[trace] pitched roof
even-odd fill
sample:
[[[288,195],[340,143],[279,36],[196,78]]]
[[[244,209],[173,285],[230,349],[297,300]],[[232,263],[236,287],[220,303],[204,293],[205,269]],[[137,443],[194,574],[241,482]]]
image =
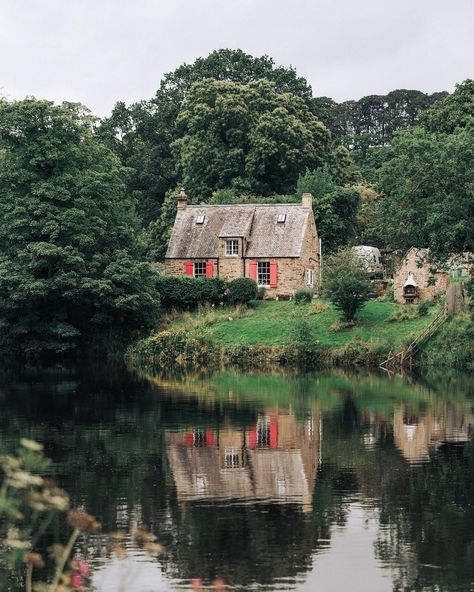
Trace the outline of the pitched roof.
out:
[[[165,258],[212,258],[218,255],[219,238],[242,237],[247,239],[246,257],[299,257],[311,208],[296,204],[216,205],[203,205],[189,206],[184,210],[178,211]],[[279,214],[286,214],[285,222],[278,225],[277,220]],[[197,216],[204,216],[204,223],[196,224]]]

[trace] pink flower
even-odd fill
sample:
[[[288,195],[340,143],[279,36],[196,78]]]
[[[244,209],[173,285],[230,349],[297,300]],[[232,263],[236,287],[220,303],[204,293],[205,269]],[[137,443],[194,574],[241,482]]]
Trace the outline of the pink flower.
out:
[[[90,567],[87,561],[83,560],[79,560],[77,570],[80,575],[87,577],[89,576],[91,572]]]
[[[83,580],[82,576],[78,573],[76,573],[71,576],[70,584],[73,589],[82,589],[83,585]]]

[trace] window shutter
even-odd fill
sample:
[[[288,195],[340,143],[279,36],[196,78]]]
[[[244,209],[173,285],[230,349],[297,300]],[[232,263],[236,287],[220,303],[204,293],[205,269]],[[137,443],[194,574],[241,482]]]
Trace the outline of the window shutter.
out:
[[[271,261],[270,264],[270,287],[274,288],[277,287],[277,262],[275,261]]]
[[[194,269],[193,262],[191,261],[187,261],[185,265],[185,274],[189,276],[194,276]]]
[[[257,262],[255,261],[250,261],[249,264],[249,278],[257,282]]]
[[[212,261],[207,261],[206,264],[206,277],[208,278],[212,278],[214,275],[214,262]]]
[[[277,420],[275,417],[271,417],[270,420],[270,448],[277,448],[278,440],[278,425]]]

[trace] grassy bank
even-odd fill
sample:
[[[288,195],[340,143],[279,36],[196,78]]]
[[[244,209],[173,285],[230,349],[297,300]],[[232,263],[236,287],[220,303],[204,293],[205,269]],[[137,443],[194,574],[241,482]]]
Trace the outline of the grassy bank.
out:
[[[180,366],[220,366],[263,367],[279,364],[294,366],[321,367],[332,365],[353,366],[377,366],[386,356],[390,350],[397,351],[407,344],[428,324],[440,310],[439,306],[431,306],[425,314],[420,314],[416,306],[400,306],[390,302],[369,301],[360,312],[355,325],[345,326],[340,320],[340,314],[329,302],[318,300],[310,303],[297,305],[293,302],[259,301],[248,307],[206,307],[192,313],[173,313],[168,315],[162,331],[136,344],[129,352],[129,356],[138,360],[161,365],[171,365],[177,361]]]
[[[424,347],[419,358],[420,363],[424,366],[435,368],[456,368],[462,370],[474,371],[474,322],[468,312],[464,312],[448,320]]]

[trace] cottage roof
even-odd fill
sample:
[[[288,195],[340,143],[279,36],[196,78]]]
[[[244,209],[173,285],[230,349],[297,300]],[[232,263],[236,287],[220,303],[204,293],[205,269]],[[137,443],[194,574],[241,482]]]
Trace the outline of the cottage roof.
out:
[[[298,257],[301,251],[305,232],[311,208],[297,203],[291,204],[195,205],[178,211],[165,258],[212,258],[218,255],[219,238],[244,237],[247,241],[247,249],[245,255],[249,257]],[[285,222],[278,224],[277,219],[279,214],[286,214]],[[198,216],[205,216],[201,224],[197,223]]]

